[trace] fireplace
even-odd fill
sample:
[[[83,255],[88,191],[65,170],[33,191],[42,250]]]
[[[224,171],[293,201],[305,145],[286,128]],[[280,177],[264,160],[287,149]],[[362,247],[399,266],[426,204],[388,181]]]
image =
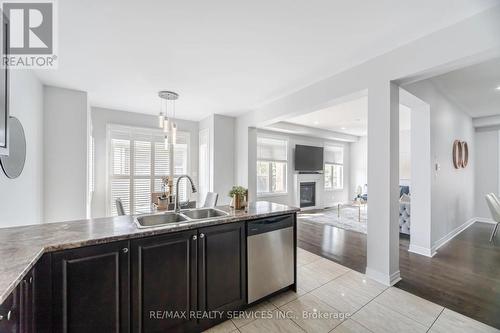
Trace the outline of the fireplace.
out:
[[[316,206],[316,183],[314,182],[301,182],[300,185],[300,206],[301,208],[306,207],[311,207]]]

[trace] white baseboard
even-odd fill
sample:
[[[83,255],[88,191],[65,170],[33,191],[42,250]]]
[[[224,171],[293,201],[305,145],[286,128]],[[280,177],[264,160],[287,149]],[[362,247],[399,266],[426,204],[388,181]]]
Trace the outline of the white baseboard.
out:
[[[448,242],[455,237],[464,230],[477,221],[477,218],[472,218],[460,226],[456,228],[443,237],[437,241],[436,241],[432,247],[432,256],[434,256],[437,250]]]
[[[422,247],[417,245],[411,244],[411,240],[410,238],[410,243],[408,251],[413,253],[429,257],[433,257],[435,253],[434,251],[434,254],[430,248]]]
[[[387,286],[392,286],[401,280],[400,274],[399,270],[389,275],[380,272],[372,269],[368,267],[366,267],[366,276],[374,280]]]
[[[453,230],[445,236],[440,239],[433,245],[431,249],[412,244],[411,243],[411,237],[410,240],[410,245],[408,251],[414,253],[425,256],[429,257],[433,257],[437,252],[436,252],[439,248],[443,246],[456,236],[475,222],[479,222],[492,224],[496,224],[496,222],[489,218],[475,217],[469,220],[462,225]]]
[[[476,220],[476,222],[487,223],[491,224],[495,224],[498,222],[496,222],[492,219],[491,218],[487,218],[477,217]]]
[[[316,210],[324,209],[324,206],[320,205],[318,205],[314,206],[305,207],[299,208],[302,210],[300,211]]]

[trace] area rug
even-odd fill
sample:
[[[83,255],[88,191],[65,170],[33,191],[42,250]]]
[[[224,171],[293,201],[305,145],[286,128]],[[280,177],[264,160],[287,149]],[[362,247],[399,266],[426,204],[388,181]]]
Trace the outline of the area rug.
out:
[[[298,222],[305,221],[329,225],[366,234],[367,232],[367,206],[361,208],[361,218],[358,222],[358,207],[342,207],[340,211],[340,217],[338,217],[337,207],[315,210],[309,210],[298,213]]]

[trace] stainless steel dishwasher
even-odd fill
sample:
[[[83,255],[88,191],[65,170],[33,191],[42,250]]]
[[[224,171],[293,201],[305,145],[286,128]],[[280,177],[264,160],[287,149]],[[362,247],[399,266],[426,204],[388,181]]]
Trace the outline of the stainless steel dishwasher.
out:
[[[288,286],[294,284],[294,244],[293,215],[287,215],[285,216],[272,217],[249,222],[247,225],[247,245],[248,267],[248,302],[251,303]]]

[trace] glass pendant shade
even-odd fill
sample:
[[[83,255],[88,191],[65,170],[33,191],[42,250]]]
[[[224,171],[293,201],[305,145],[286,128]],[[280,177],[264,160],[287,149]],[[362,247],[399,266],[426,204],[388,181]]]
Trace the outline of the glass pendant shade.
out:
[[[165,150],[168,150],[169,149],[168,134],[165,134],[164,139],[164,146]]]
[[[169,131],[169,120],[170,119],[166,118],[164,120],[163,127],[162,125],[164,133],[168,133]]]
[[[175,146],[176,142],[176,134],[177,128],[175,122],[172,126],[172,142]]]
[[[160,112],[158,119],[159,119],[159,127],[162,128],[164,127],[165,116],[164,116],[163,112]]]

